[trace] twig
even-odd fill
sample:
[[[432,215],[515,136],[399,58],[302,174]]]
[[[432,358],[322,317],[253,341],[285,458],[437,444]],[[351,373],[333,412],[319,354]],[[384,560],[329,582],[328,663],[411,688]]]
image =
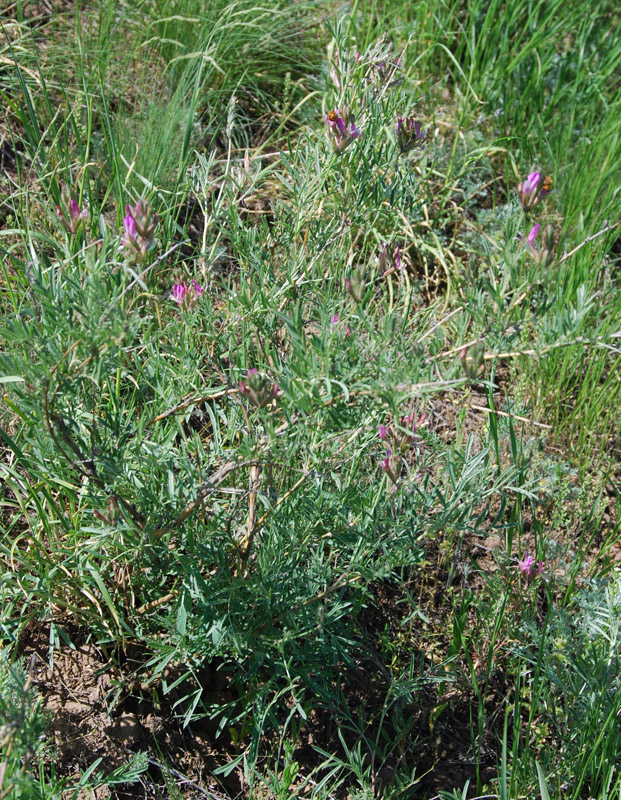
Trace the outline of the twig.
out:
[[[266,511],[256,523],[257,527],[261,526],[266,520],[270,514],[271,514],[295,492],[308,477],[310,473],[305,473],[285,494],[280,497],[273,507]]]
[[[599,237],[608,231],[613,230],[621,224],[620,221],[611,225],[607,225],[602,229],[596,233],[589,236],[572,250],[566,254],[559,260],[559,264],[563,263],[588,243]]]
[[[111,303],[106,310],[103,316],[107,316],[112,307],[132,289],[136,284],[140,282],[145,275],[155,266],[166,258],[182,245],[186,244],[191,240],[184,240],[175,244],[164,253],[159,256],[128,284],[118,297],[113,298]]]
[[[451,318],[464,309],[462,307],[458,307],[453,311],[441,320],[439,321],[428,330],[424,333],[418,341],[418,345],[419,344],[439,327],[441,326]]]
[[[236,388],[229,388],[210,394],[187,398],[171,408],[163,412],[152,419],[146,424],[145,428],[148,428],[157,422],[161,421],[189,407],[189,406],[216,399],[232,394],[236,394],[240,391]]]
[[[228,461],[223,464],[212,476],[201,483],[198,489],[197,498],[188,504],[185,508],[168,526],[158,529],[153,532],[153,536],[160,536],[170,531],[175,528],[180,524],[197,508],[201,505],[208,496],[214,492],[219,484],[230,474],[237,469],[256,464],[256,460],[238,462]]]
[[[472,404],[470,408],[489,414],[498,414],[498,415],[513,419],[545,429],[552,429],[552,426],[543,423],[537,422],[531,419],[521,416],[482,406]]]

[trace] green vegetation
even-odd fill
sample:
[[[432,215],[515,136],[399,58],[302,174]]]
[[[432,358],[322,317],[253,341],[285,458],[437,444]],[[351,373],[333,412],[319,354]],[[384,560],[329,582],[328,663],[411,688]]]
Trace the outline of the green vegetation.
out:
[[[0,798],[306,798],[621,798],[619,501],[621,288],[618,278],[621,36],[615,4],[566,1],[374,0],[157,1],[83,4],[5,3],[0,20],[0,198],[0,447]]]

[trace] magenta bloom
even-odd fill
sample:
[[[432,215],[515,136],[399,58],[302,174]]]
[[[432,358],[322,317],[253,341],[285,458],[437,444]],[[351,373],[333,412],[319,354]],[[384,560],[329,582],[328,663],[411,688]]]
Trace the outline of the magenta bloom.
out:
[[[332,318],[331,321],[333,325],[336,325],[338,322],[339,318],[337,313],[335,313]]]
[[[383,471],[390,473],[391,469],[390,461],[392,456],[392,452],[389,448],[386,452],[386,457],[380,462],[380,466]]]
[[[136,222],[135,218],[129,211],[130,206],[126,206],[126,215],[123,220],[125,231],[125,237],[129,240],[135,241],[136,237]]]
[[[180,284],[175,284],[172,286],[171,293],[173,300],[179,304],[182,305],[189,291],[189,289],[185,281]]]
[[[88,218],[89,214],[88,209],[86,206],[81,210],[77,201],[72,198],[69,202],[69,219],[66,218],[61,207],[56,205],[56,211],[66,231],[71,234],[75,234],[80,226],[81,220]]]
[[[518,566],[522,574],[526,575],[530,574],[532,568],[535,562],[533,557],[527,552],[522,560],[518,560]]]
[[[523,559],[518,561],[518,567],[524,577],[530,580],[537,575],[543,574],[543,563],[540,559],[536,564],[533,557],[526,552]]]
[[[355,140],[362,134],[361,130],[356,127],[354,115],[347,110],[330,110],[324,118],[332,136],[332,142],[334,150],[338,153],[342,152]]]
[[[171,289],[171,298],[180,306],[187,308],[193,305],[200,296],[204,293],[204,289],[193,279],[189,285],[185,280],[182,283],[174,284]]]
[[[541,259],[541,255],[538,247],[535,242],[540,229],[540,223],[535,224],[526,237],[521,233],[518,233],[518,239],[526,248],[533,259],[538,263]]]
[[[541,173],[537,172],[533,172],[528,175],[526,179],[522,185],[522,191],[525,195],[529,195],[533,193],[536,189],[541,179]]]
[[[402,153],[406,153],[423,145],[426,138],[426,131],[421,131],[421,122],[415,121],[413,117],[405,118],[399,115],[396,122],[395,133],[398,145]]]
[[[395,268],[396,270],[400,270],[402,265],[401,264],[401,259],[399,246],[396,246],[393,256],[395,260]]]
[[[381,440],[386,440],[388,437],[388,431],[387,426],[384,425],[380,425],[378,435]]]
[[[528,210],[534,206],[550,192],[552,180],[548,175],[543,180],[540,172],[535,171],[528,174],[525,180],[519,183],[517,189],[518,196],[523,209]]]
[[[384,243],[378,260],[380,268],[383,272],[383,276],[386,277],[394,272],[402,270],[404,265],[401,258],[400,249],[398,245],[395,248],[392,255],[392,263],[390,266],[387,262],[389,261],[388,256],[387,244]]]
[[[149,206],[138,201],[134,207],[127,204],[125,208],[125,215],[123,219],[124,233],[120,241],[127,250],[133,261],[138,261],[144,258],[149,251],[155,246],[154,231],[159,220],[157,214],[153,214]]]
[[[527,240],[530,245],[533,246],[536,238],[538,234],[540,228],[540,224],[538,222],[531,230],[528,235]]]

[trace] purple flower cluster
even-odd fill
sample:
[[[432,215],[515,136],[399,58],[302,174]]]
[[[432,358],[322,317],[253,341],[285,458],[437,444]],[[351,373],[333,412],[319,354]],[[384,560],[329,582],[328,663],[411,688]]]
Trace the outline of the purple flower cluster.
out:
[[[56,206],[56,212],[65,230],[72,235],[75,235],[82,221],[83,220],[89,218],[89,212],[86,206],[81,210],[77,201],[72,198],[69,202],[70,212],[67,217],[63,212],[61,206]]]
[[[405,118],[400,115],[397,118],[395,134],[401,153],[406,153],[423,146],[426,139],[426,131],[421,131],[421,123],[417,121],[412,117]]]
[[[524,577],[528,580],[530,580],[536,576],[543,574],[543,563],[540,559],[537,563],[534,558],[526,552],[523,559],[518,560],[518,567]]]
[[[394,272],[402,270],[404,266],[401,259],[400,249],[398,245],[395,248],[392,254],[392,262],[389,261],[388,254],[388,246],[385,242],[382,246],[378,260],[380,269],[384,277]]]
[[[139,200],[135,207],[126,205],[123,223],[125,232],[121,239],[121,243],[128,251],[133,261],[142,260],[155,245],[154,230],[159,220],[157,214],[153,214],[149,206]]]
[[[258,408],[263,406],[274,400],[276,400],[283,394],[277,383],[272,381],[267,375],[259,372],[255,367],[247,371],[246,378],[239,381],[239,392]]]
[[[538,244],[537,239],[541,225],[537,222],[525,237],[520,231],[518,238],[534,261],[539,264],[549,264],[553,257],[554,243],[554,231],[551,225],[546,226],[543,233],[543,244]],[[533,172],[527,175],[526,179],[518,184],[517,192],[523,209],[527,211],[534,206],[550,192],[553,180],[548,176],[542,177],[540,172]]]
[[[393,483],[397,484],[401,468],[401,457],[395,454],[391,449],[387,449],[385,458],[380,461],[380,467],[384,473],[388,476]]]
[[[171,297],[181,308],[188,308],[192,306],[205,291],[193,278],[189,285],[186,281],[177,284],[173,284],[171,291]]]
[[[354,141],[361,136],[361,130],[356,127],[354,114],[347,110],[330,110],[325,117],[335,152],[341,153]]]
[[[522,207],[526,210],[534,206],[542,199],[550,193],[552,182],[549,176],[542,177],[541,173],[536,171],[529,174],[524,181],[519,183],[517,190]]]
[[[537,241],[540,228],[540,224],[536,223],[525,238],[522,232],[518,233],[518,239],[526,249],[535,262],[539,264],[548,264],[552,260],[554,245],[554,231],[551,225],[546,226],[543,233],[543,241],[540,245]]]

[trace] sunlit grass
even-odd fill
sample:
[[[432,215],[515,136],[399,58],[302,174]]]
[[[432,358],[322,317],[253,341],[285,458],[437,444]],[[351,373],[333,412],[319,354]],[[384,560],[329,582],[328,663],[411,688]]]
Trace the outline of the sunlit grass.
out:
[[[0,544],[3,659],[12,665],[0,687],[1,797],[54,797],[83,788],[141,781],[144,796],[178,792],[183,776],[155,742],[124,769],[107,771],[95,761],[80,783],[56,770],[38,738],[46,723],[19,653],[33,631],[45,631],[51,664],[58,649],[91,639],[121,675],[106,701],[113,716],[138,697],[182,727],[210,719],[219,756],[214,775],[235,774],[245,797],[389,797],[613,797],[619,794],[618,671],[618,425],[621,299],[618,282],[618,15],[604,2],[590,14],[577,2],[357,2],[220,2],[114,3],[103,0],[86,9],[33,13],[18,3],[0,46],[3,190],[0,206],[2,439]],[[533,171],[549,177],[551,193],[522,209],[516,187]],[[207,668],[228,688],[219,701],[203,685]]]

